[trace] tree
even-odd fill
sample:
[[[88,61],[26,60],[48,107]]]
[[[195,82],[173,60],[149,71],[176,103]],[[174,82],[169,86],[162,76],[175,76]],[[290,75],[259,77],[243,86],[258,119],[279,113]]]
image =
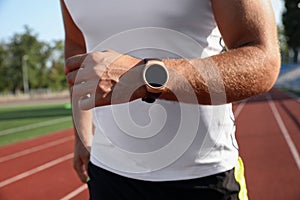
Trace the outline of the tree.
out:
[[[39,40],[37,34],[34,34],[33,30],[26,26],[23,33],[16,33],[6,42],[0,43],[0,92],[16,92],[24,90],[23,75],[24,71],[27,71],[29,87],[30,89],[47,88],[58,90],[67,89],[67,83],[64,74],[64,43],[61,41],[55,41],[47,43]]]
[[[0,47],[0,91],[8,91],[7,84],[6,85],[7,80],[6,71],[7,71],[5,65],[6,67],[6,64],[7,52],[5,48],[5,44],[2,44],[1,42]]]
[[[24,33],[18,34],[14,34],[11,40],[7,45],[7,58],[8,62],[6,66],[7,77],[9,77],[9,83],[7,83],[9,90],[16,92],[17,91],[24,89],[23,84],[23,72],[22,67],[25,63],[27,67],[28,79],[30,88],[38,88],[46,86],[47,82],[46,75],[46,64],[48,59],[51,54],[51,49],[49,45],[44,42],[40,42],[37,37],[29,27],[25,26],[25,30]]]
[[[64,45],[63,41],[56,41],[55,40],[54,45],[52,48],[52,55],[50,60],[51,62],[51,66],[48,71],[49,88],[56,90],[60,90],[68,88],[67,87],[67,82],[65,78],[64,71]]]
[[[288,45],[286,39],[286,38],[283,27],[279,26],[278,27],[278,34],[280,49],[282,59],[282,63],[285,64],[289,63],[289,50]]]
[[[282,20],[284,27],[285,33],[287,37],[287,43],[289,47],[293,50],[294,54],[293,61],[294,63],[298,62],[298,52],[300,45],[300,8],[298,7],[299,3],[299,0],[285,0],[285,6],[286,10],[284,12],[282,16]]]

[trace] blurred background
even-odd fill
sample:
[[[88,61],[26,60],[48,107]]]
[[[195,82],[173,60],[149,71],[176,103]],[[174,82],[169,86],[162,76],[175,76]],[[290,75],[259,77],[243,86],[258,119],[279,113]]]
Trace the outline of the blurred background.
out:
[[[81,184],[72,170],[72,148],[73,144],[71,110],[67,85],[64,75],[64,35],[63,24],[59,0],[39,0],[0,0],[0,125],[0,199],[64,199],[88,199],[86,186]],[[235,115],[237,119],[238,135],[242,156],[245,162],[247,183],[250,199],[283,199],[300,200],[300,194],[299,186],[300,170],[300,108],[299,104],[300,88],[300,0],[271,0],[277,22],[282,64],[280,74],[273,90],[267,95],[243,102],[239,102],[234,105]],[[247,109],[258,113],[246,114],[264,124],[260,129],[254,130],[252,119],[245,118]],[[280,159],[275,164],[265,159],[276,160],[272,157]],[[250,135],[255,131],[260,133],[256,136]],[[267,146],[265,142],[269,142],[276,146]],[[270,131],[278,136],[269,135]],[[257,148],[257,152],[253,152],[253,148]],[[289,177],[286,173],[293,173]]]
[[[59,1],[53,1],[47,0],[41,1],[29,0],[25,2],[14,0],[0,0],[0,15],[1,19],[0,23],[1,27],[0,38],[0,101],[9,100],[17,98],[25,98],[29,95],[33,96],[40,95],[47,95],[61,93],[67,88],[63,72],[63,44],[64,34]],[[283,64],[281,74],[287,73],[291,76],[285,76],[279,80],[277,86],[297,91],[299,87],[298,69],[293,73],[299,60],[300,32],[299,17],[299,9],[298,0],[272,0],[272,2],[278,26],[278,31]]]

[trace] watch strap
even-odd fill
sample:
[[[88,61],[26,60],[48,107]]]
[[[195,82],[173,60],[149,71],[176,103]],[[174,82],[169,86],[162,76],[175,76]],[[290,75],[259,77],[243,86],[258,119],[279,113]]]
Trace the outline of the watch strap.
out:
[[[148,61],[154,60],[159,61],[163,61],[161,59],[157,58],[144,58],[143,61],[145,65]]]
[[[160,93],[153,93],[146,91],[146,97],[142,98],[142,101],[144,101],[148,103],[154,103],[157,98],[161,95],[161,91]]]

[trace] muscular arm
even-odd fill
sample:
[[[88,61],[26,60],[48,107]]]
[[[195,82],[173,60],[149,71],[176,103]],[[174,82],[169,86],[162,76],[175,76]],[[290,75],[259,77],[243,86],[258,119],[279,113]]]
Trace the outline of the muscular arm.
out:
[[[74,160],[73,164],[76,171],[82,182],[85,182],[87,178],[86,169],[89,159],[89,153],[87,148],[90,148],[91,144],[91,140],[93,136],[92,131],[92,116],[91,111],[84,111],[79,109],[71,98],[72,104],[72,111],[74,127],[75,137],[75,141]],[[63,0],[61,0],[61,7],[63,15],[64,24],[65,30],[65,59],[75,55],[87,53],[86,52],[85,42],[82,34],[73,21],[65,6]],[[71,96],[72,98],[72,91]]]
[[[267,91],[272,87],[276,80],[279,72],[280,60],[276,26],[271,6],[269,0],[211,0],[213,13],[216,21],[225,43],[229,50],[228,52],[202,59],[203,58],[188,60],[181,59],[171,60],[167,59],[163,61],[169,69],[170,77],[166,89],[162,93],[160,98],[175,101],[180,101],[188,103],[205,104],[222,104],[241,100]],[[91,94],[92,98],[86,99],[79,104],[86,110],[93,107],[125,102],[121,93],[118,98],[111,102],[112,92],[117,84],[123,87],[121,91],[127,91],[131,86],[121,77],[130,77],[143,86],[142,78],[140,73],[130,75],[131,72],[143,71],[142,69],[132,70],[130,69],[137,69],[138,60],[116,53],[118,52],[94,52],[88,55],[78,56],[68,59],[67,66],[68,79],[74,86],[79,93],[77,100],[87,95],[84,92],[97,87],[95,94]],[[81,65],[82,60],[85,56],[89,56],[91,62],[85,64],[80,71],[83,74],[92,74],[95,78],[87,80],[83,79],[76,83],[75,78]],[[133,99],[142,98],[146,96],[146,90],[142,86],[141,89],[133,95]],[[108,62],[112,58],[118,58],[118,62],[112,63]]]
[[[236,101],[260,94],[269,90],[275,82],[279,72],[280,59],[277,35],[276,26],[270,2],[266,0],[212,0],[212,7],[216,21],[225,43],[229,50],[228,52],[204,59],[186,60],[164,60],[165,64],[175,73],[180,75],[187,79],[193,88],[199,103],[204,104],[219,104]],[[188,94],[183,88],[176,78],[171,79],[168,85],[173,93],[186,97],[186,101],[189,101]],[[225,90],[226,99],[215,99],[215,102],[211,102],[210,94],[222,95]],[[163,93],[162,98],[174,100],[174,97],[169,91]]]

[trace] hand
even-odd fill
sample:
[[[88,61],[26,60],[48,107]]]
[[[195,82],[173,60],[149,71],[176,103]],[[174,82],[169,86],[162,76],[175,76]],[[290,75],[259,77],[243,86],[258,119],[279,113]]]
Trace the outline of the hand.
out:
[[[118,103],[124,103],[144,96],[144,92],[142,88],[143,83],[141,73],[142,68],[140,64],[141,60],[125,55],[120,54],[114,51],[106,51],[104,52],[95,52],[71,57],[66,60],[65,71],[66,77],[72,91],[72,97],[75,102],[79,102],[80,109],[89,109],[98,106],[108,105]],[[116,92],[112,91],[116,88]]]
[[[78,176],[83,183],[86,183],[88,178],[87,169],[90,157],[90,147],[88,147],[84,146],[82,142],[78,139],[75,143],[74,157],[73,160],[73,167],[75,170]]]

